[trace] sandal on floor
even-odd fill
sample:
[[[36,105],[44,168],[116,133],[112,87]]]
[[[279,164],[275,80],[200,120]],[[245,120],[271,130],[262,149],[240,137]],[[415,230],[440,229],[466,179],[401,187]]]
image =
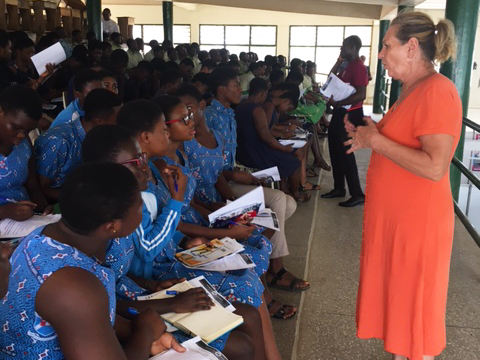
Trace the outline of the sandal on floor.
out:
[[[274,276],[272,280],[269,283],[267,280],[267,285],[272,288],[275,288],[291,292],[300,293],[306,291],[310,289],[310,284],[306,287],[300,288],[296,287],[297,284],[303,280],[296,277],[293,278],[289,285],[278,285],[277,283],[282,277],[284,275],[287,273],[287,268],[283,267],[275,274],[269,272],[269,274]]]
[[[277,310],[274,314],[270,314],[270,317],[278,319],[285,320],[291,319],[296,316],[297,312],[296,310],[291,316],[287,317],[285,316],[287,308],[293,308],[293,306],[291,305],[285,305],[285,303],[282,307]],[[267,306],[268,310],[278,302],[277,300],[273,299]]]
[[[309,177],[317,177],[318,175],[318,174],[313,167],[314,166],[309,166],[306,171],[306,176]]]
[[[311,195],[307,193],[303,192],[302,192],[297,195],[298,196],[293,196],[296,202],[299,203],[306,203],[310,201],[311,197]]]
[[[321,190],[321,186],[320,185],[316,185],[308,181],[304,182],[306,183],[299,185],[301,186],[301,190],[306,191],[316,191]],[[305,185],[310,184],[311,188],[309,188]]]

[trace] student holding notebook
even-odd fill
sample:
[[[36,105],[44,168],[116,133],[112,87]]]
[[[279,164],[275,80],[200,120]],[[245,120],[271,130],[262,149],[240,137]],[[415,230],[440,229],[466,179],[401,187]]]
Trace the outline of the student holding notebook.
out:
[[[0,338],[0,351],[3,359],[21,359],[35,357],[54,359],[146,359],[171,347],[181,352],[185,351],[165,330],[165,325],[154,311],[147,311],[134,317],[131,321],[115,316],[115,279],[113,271],[102,265],[106,257],[105,248],[112,238],[129,235],[138,225],[141,219],[141,197],[137,181],[130,171],[119,164],[83,164],[73,171],[65,180],[60,197],[62,219],[58,222],[36,230],[23,240],[12,256],[11,261],[14,270],[10,276],[8,292],[0,306],[0,319],[8,321]]]

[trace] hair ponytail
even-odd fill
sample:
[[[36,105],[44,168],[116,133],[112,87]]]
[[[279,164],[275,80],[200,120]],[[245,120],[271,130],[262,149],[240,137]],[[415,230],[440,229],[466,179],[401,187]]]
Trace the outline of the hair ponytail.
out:
[[[435,47],[435,56],[434,60],[438,63],[442,63],[450,59],[450,58],[455,59],[456,53],[456,43],[454,25],[450,20],[443,19],[438,22],[436,26],[436,33],[434,37]]]

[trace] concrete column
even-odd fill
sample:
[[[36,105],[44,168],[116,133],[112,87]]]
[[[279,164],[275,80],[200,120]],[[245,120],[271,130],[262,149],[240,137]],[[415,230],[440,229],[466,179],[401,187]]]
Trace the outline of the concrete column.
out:
[[[451,79],[455,84],[461,98],[463,107],[463,115],[466,117],[468,113],[468,109],[470,86],[470,81],[477,25],[480,0],[464,0],[460,1],[452,0],[447,0],[446,6],[445,17],[454,23],[457,41],[457,56],[455,62],[449,61],[442,65],[440,72]],[[461,173],[456,167],[452,165],[450,174],[452,190],[454,198],[458,201],[461,178]],[[465,126],[463,126],[459,144],[454,155],[462,162],[463,158],[465,136]]]
[[[382,63],[380,59],[378,59],[377,62],[376,74],[374,95],[373,106],[373,113],[382,113],[381,105],[383,104],[382,90],[385,90],[385,81],[384,77],[385,73],[385,70]],[[380,53],[382,49],[382,42],[385,35],[390,25],[390,20],[380,20],[379,36],[379,40],[378,51]]]
[[[86,3],[87,10],[87,14],[88,30],[90,31],[94,31],[98,40],[103,40],[102,27],[102,22],[101,24],[102,15],[101,0],[87,0]]]
[[[170,1],[164,1],[162,2],[163,8],[163,20],[164,34],[164,38],[165,40],[169,40],[173,42],[173,3]]]

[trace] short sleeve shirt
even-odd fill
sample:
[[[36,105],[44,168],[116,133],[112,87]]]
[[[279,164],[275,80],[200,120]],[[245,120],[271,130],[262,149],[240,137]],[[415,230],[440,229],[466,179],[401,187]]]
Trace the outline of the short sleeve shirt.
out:
[[[362,61],[358,57],[357,59],[349,63],[347,67],[340,73],[339,77],[342,81],[355,87],[362,86],[368,86],[368,77],[366,68]],[[351,105],[352,110],[363,106],[363,101]]]

